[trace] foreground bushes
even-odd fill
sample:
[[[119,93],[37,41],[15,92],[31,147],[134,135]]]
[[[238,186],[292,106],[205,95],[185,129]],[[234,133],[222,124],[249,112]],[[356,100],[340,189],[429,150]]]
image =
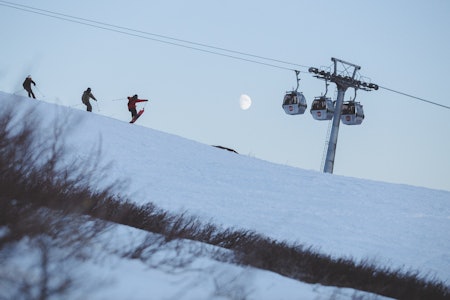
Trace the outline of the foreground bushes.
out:
[[[102,200],[98,203],[94,203],[84,212],[92,216],[164,235],[166,240],[179,239],[190,239],[233,250],[235,254],[235,263],[241,264],[272,271],[291,278],[310,283],[318,283],[326,285],[352,288],[399,299],[449,299],[450,292],[447,286],[437,280],[430,280],[422,277],[417,273],[378,267],[366,261],[356,262],[350,259],[333,258],[302,246],[274,240],[251,231],[235,229],[223,229],[211,224],[204,224],[197,219],[184,214],[174,215],[160,209],[151,204],[140,206],[127,202],[122,202],[111,198]]]
[[[0,290],[0,299],[63,299],[78,292],[80,284],[75,275],[79,262],[91,257],[90,248],[96,244],[95,240],[107,227],[108,223],[98,219],[73,213],[80,210],[83,199],[98,200],[108,191],[98,194],[92,193],[87,183],[88,177],[82,176],[80,169],[74,169],[74,172],[67,172],[67,167],[61,165],[64,149],[60,141],[62,132],[56,128],[46,136],[41,133],[40,123],[30,117],[25,120],[14,119],[11,111],[4,109],[0,118]],[[59,210],[49,209],[58,206]],[[70,207],[69,203],[75,205]]]
[[[276,272],[285,276],[307,282],[340,287],[348,287],[400,299],[450,299],[449,289],[441,282],[424,278],[416,273],[377,267],[368,262],[358,262],[348,259],[334,258],[314,251],[301,245],[277,241],[251,231],[236,229],[224,229],[210,223],[203,223],[196,218],[185,214],[172,214],[157,207],[150,203],[146,205],[137,205],[115,196],[111,187],[100,191],[93,191],[91,174],[98,174],[99,165],[92,165],[88,162],[81,167],[76,161],[71,163],[64,159],[64,166],[61,162],[66,152],[61,142],[62,131],[57,128],[52,133],[51,143],[42,142],[38,122],[15,126],[12,114],[4,113],[0,120],[0,229],[5,228],[0,235],[0,251],[24,237],[49,236],[55,241],[63,242],[67,237],[57,236],[61,232],[70,233],[74,242],[84,243],[103,229],[92,220],[104,220],[121,224],[160,234],[168,241],[179,239],[191,239],[232,250],[235,254],[234,263],[251,266]],[[60,219],[48,218],[49,222],[42,222],[43,207],[58,211]],[[49,293],[50,287],[55,292],[65,287],[66,281],[52,288],[48,282],[41,285],[40,293],[45,296]],[[80,234],[74,229],[80,226],[79,221],[92,224],[91,235]],[[69,221],[73,226],[71,230],[62,230],[63,226],[59,220]],[[141,248],[131,256],[137,259],[144,249]],[[90,216],[90,218],[72,217],[81,215]]]

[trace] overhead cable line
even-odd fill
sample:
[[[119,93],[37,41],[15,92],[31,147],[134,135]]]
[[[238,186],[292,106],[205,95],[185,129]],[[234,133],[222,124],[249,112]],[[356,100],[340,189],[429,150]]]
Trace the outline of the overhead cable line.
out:
[[[305,66],[280,60],[251,54],[203,44],[156,34],[129,28],[77,17],[36,8],[0,0],[0,6],[4,6],[20,10],[61,20],[84,25],[114,32],[136,37],[181,47],[212,54],[249,62],[286,70],[295,71],[295,69],[279,65],[241,57],[235,55],[227,54],[192,46],[180,44],[180,43],[184,43],[203,47],[222,51],[246,56],[279,63],[307,68],[307,66]],[[148,37],[150,36],[155,36],[169,40],[180,42],[179,43]]]
[[[45,16],[61,20],[79,24],[118,33],[162,43],[185,48],[202,52],[248,62],[285,70],[294,71],[299,71],[295,68],[274,64],[276,63],[309,69],[308,66],[277,59],[257,55],[200,43],[171,37],[163,35],[115,25],[88,19],[55,12],[15,3],[7,1],[0,0],[0,6],[8,7],[27,12]],[[391,89],[386,87],[378,86],[388,91],[412,98],[448,109],[450,109],[450,107],[409,94]],[[263,62],[259,60],[269,61],[274,63]],[[218,51],[226,52],[231,54],[222,53]],[[244,56],[251,58],[241,57]]]
[[[438,103],[427,100],[419,97],[402,92],[391,89],[386,87],[380,86],[379,87],[379,88],[387,90],[391,92],[406,96],[412,98],[419,100],[424,102],[442,107],[448,109],[450,109],[450,106],[448,106]]]
[[[175,41],[213,49],[236,54],[252,57],[269,61],[271,61],[288,65],[297,66],[303,68],[309,68],[309,66],[306,66],[295,63],[272,58],[257,55],[225,48],[209,45],[202,43],[194,42],[190,41],[159,34],[138,30],[132,28],[120,26],[103,22],[96,21],[90,19],[77,17],[69,15],[46,10],[24,5],[14,3],[6,1],[0,1],[1,2],[16,6],[28,8],[33,10],[40,11],[73,19],[85,21],[92,23],[110,27],[129,31],[157,37]]]

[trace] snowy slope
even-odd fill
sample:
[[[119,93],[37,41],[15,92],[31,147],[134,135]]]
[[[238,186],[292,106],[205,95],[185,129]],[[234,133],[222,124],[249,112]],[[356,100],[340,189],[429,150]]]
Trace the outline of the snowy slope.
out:
[[[186,211],[190,214],[226,227],[250,229],[276,239],[297,242],[314,247],[324,253],[374,261],[378,264],[419,270],[423,274],[429,274],[450,283],[450,192],[405,185],[392,184],[337,176],[280,165],[245,156],[239,155],[179,137],[139,126],[139,121],[133,125],[126,120],[119,120],[8,94],[0,93],[0,102],[12,105],[22,113],[31,109],[49,124],[62,122],[72,129],[66,136],[66,142],[81,160],[88,159],[93,155],[89,151],[96,145],[102,145],[102,160],[113,162],[108,178],[101,178],[105,186],[119,178],[128,179],[128,183],[122,193],[129,196],[138,203],[152,202],[171,212]],[[152,118],[150,106],[141,118]]]

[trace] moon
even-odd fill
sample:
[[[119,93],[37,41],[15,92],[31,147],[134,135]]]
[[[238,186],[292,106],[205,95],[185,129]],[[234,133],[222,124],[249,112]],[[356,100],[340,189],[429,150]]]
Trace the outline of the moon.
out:
[[[248,95],[244,94],[243,93],[240,97],[239,102],[240,107],[242,110],[246,110],[249,109],[252,103],[251,99]]]

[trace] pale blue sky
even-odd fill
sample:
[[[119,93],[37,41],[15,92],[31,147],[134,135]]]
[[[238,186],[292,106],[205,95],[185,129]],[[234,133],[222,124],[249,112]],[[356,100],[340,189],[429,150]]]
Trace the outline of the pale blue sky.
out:
[[[320,171],[328,123],[316,121],[310,115],[309,108],[314,97],[323,94],[325,85],[302,68],[300,88],[308,100],[308,112],[299,116],[286,116],[280,106],[285,92],[296,85],[294,72],[215,55],[68,22],[7,7],[0,5],[0,38],[2,42],[0,66],[0,91],[22,94],[21,83],[26,75],[31,74],[38,85],[37,95],[44,101],[84,109],[80,102],[81,94],[89,85],[99,101],[97,107],[94,102],[94,113],[126,121],[130,120],[125,100],[113,101],[136,93],[151,100],[138,124],[144,126],[208,144],[221,145],[233,148],[241,154],[296,167]],[[172,1],[100,0],[92,1],[23,0],[11,2],[96,21],[291,62],[306,66],[331,66],[331,56],[362,66],[360,73],[379,85],[450,106],[447,84],[450,65],[450,2],[443,0],[421,1],[301,1],[297,0],[267,1]],[[333,174],[450,190],[450,110],[381,89],[373,92],[359,91],[357,98],[364,106],[366,119],[360,126],[341,125]],[[246,92],[254,102],[249,110],[243,111],[239,109],[239,95]],[[335,88],[331,84],[328,95],[335,97]],[[353,98],[353,90],[348,90],[345,99]]]

